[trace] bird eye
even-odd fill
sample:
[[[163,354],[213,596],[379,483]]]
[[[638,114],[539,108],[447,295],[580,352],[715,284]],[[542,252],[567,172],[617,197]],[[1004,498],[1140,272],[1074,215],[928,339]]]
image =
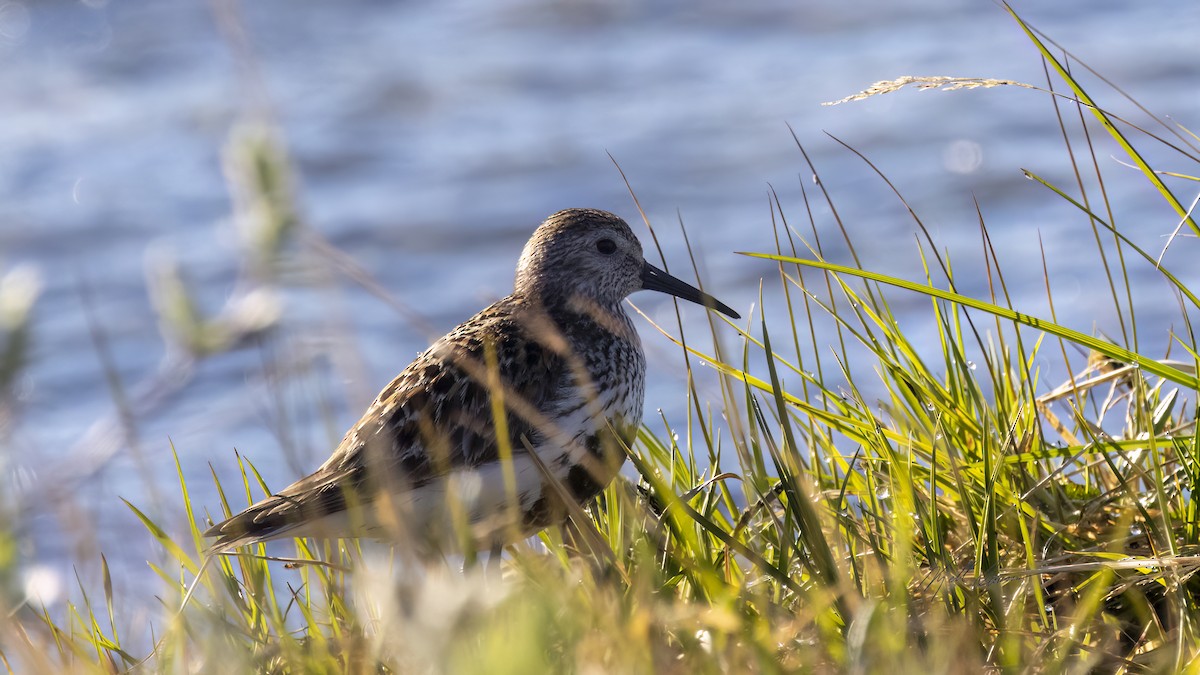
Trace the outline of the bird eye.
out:
[[[617,246],[613,240],[609,239],[602,239],[596,242],[596,247],[600,254],[609,255],[615,252],[617,248]]]

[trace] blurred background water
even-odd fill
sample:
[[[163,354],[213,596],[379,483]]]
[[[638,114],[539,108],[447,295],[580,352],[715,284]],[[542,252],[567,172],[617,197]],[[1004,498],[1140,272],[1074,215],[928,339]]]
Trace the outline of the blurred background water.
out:
[[[199,505],[218,511],[207,464],[232,480],[237,447],[278,488],[317,465],[375,392],[436,336],[508,291],[520,247],[543,217],[564,207],[587,206],[616,211],[650,243],[611,156],[620,164],[659,233],[672,271],[688,269],[679,217],[696,248],[707,289],[745,314],[766,276],[771,311],[773,266],[732,253],[774,248],[768,186],[775,186],[792,225],[808,230],[799,182],[815,187],[787,124],[811,155],[867,268],[921,279],[914,223],[883,181],[824,131],[862,151],[895,183],[963,273],[959,290],[984,297],[976,199],[993,235],[1017,307],[1048,316],[1040,250],[1048,253],[1059,321],[1078,330],[1120,333],[1081,217],[1020,173],[1026,167],[1067,186],[1072,175],[1050,101],[1036,92],[1013,88],[947,93],[905,92],[834,107],[820,106],[882,80],[913,74],[988,77],[1046,84],[1038,54],[1000,6],[980,0],[755,2],[633,2],[507,0],[391,3],[357,0],[313,6],[267,0],[243,4],[134,0],[0,0],[0,269],[36,265],[45,288],[36,306],[32,358],[18,386],[17,413],[3,431],[3,490],[18,508],[23,566],[68,581],[74,563],[93,579],[97,550],[106,552],[119,587],[153,589],[143,561],[157,559],[153,542],[117,497],[136,503],[179,534],[185,518],[176,498],[172,442]],[[166,350],[146,288],[146,260],[170,254],[182,265],[202,307],[213,312],[233,293],[239,264],[221,152],[238,121],[263,116],[276,121],[296,171],[302,220],[424,319],[417,323],[346,278],[292,289],[284,296],[287,339],[206,359],[149,415],[127,422],[135,441],[93,453],[87,431],[113,411],[112,374],[129,388],[155,375]],[[1142,2],[1065,0],[1018,5],[1024,17],[1154,111],[1196,128],[1199,7],[1193,0]],[[1112,174],[1117,223],[1156,253],[1178,220],[1144,180],[1121,168],[1101,140],[1099,162]],[[672,345],[642,324],[651,367],[647,409],[681,418],[683,365]],[[1131,277],[1142,323],[1161,337],[1179,311],[1153,271],[1136,268]],[[935,335],[925,299],[896,294],[892,305],[913,332]],[[298,354],[349,353],[346,364],[319,358],[289,387],[276,386]],[[674,314],[666,298],[636,296],[635,303],[669,326]],[[827,242],[838,236],[827,206],[813,205]],[[1104,101],[1139,122],[1146,117],[1112,94]],[[684,307],[688,323],[704,329],[699,310]],[[111,373],[96,347],[97,331],[104,337]],[[1166,338],[1144,350],[1162,353]],[[837,245],[830,258],[849,260]]]

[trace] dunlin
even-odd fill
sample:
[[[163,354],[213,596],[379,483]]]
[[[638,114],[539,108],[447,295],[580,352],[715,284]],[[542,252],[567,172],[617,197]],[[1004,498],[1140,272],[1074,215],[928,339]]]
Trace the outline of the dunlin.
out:
[[[657,290],[739,318],[737,313],[707,294],[645,262],[642,247],[626,222],[609,212],[571,208],[548,217],[533,234],[519,260],[512,294],[488,307],[435,342],[386,387],[318,470],[209,529],[205,535],[217,538],[209,552],[220,553],[271,539],[296,536],[397,538],[442,550],[463,545],[495,549],[565,519],[563,492],[581,504],[597,495],[615,476],[641,422],[646,362],[635,327],[621,306],[624,299],[637,290]]]

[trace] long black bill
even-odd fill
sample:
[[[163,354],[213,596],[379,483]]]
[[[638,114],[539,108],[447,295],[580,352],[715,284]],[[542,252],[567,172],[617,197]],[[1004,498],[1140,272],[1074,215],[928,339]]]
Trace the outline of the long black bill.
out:
[[[663,292],[718,311],[734,319],[740,319],[740,315],[732,309],[713,297],[679,279],[674,277],[644,261],[641,276],[643,289]]]

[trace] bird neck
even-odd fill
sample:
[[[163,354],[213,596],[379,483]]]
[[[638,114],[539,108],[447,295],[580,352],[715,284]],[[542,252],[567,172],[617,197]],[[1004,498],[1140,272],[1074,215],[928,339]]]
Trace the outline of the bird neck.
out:
[[[568,294],[542,294],[535,298],[530,298],[530,304],[537,307],[549,317],[561,333],[569,339],[575,336],[583,337],[600,332],[610,333],[619,339],[635,344],[641,344],[630,317],[621,306],[620,302],[606,302],[587,295],[576,293]]]

